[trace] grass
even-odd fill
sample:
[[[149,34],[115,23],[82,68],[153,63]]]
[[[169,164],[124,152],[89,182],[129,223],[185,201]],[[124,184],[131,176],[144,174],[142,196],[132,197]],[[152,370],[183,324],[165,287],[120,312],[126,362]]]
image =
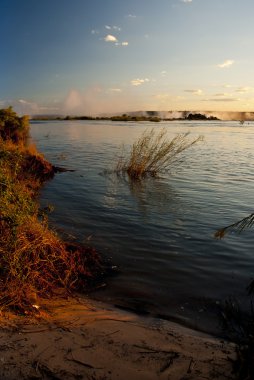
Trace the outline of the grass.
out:
[[[228,337],[232,341],[236,344],[236,359],[233,363],[233,369],[236,379],[241,380],[250,380],[254,379],[254,307],[252,297],[250,300],[250,311],[244,311],[239,303],[236,299],[230,298],[224,302],[225,303],[221,311],[221,316],[222,326]]]
[[[167,136],[167,131],[165,128],[158,131],[154,129],[144,131],[140,138],[133,145],[129,157],[126,159],[123,154],[118,161],[115,169],[116,173],[121,174],[127,173],[131,179],[140,179],[149,176],[154,177],[162,173],[169,171],[181,158],[181,154],[195,144],[203,140],[202,136],[192,139],[189,138],[189,133],[177,134],[172,140],[168,140]]]
[[[83,247],[73,243],[63,241],[48,225],[47,215],[40,210],[37,199],[39,191],[44,181],[54,176],[55,168],[38,153],[34,147],[26,147],[23,142],[15,142],[9,139],[4,140],[0,138],[0,309],[10,308],[23,313],[35,313],[38,298],[45,298],[50,297],[61,290],[62,293],[68,294],[72,291],[86,288],[90,282],[101,272],[101,261],[96,251],[90,247]]]
[[[254,290],[254,280],[252,280],[247,288],[248,294],[250,298],[249,305],[249,311],[245,311],[244,312],[237,299],[233,299],[231,298],[226,301],[222,313],[223,327],[230,339],[236,343],[236,352],[237,358],[233,364],[233,365],[237,380],[249,380],[254,379],[254,306],[253,302]],[[246,229],[254,226],[254,212],[249,215],[234,223],[216,231],[215,238],[222,239],[228,232],[233,231],[240,233]]]

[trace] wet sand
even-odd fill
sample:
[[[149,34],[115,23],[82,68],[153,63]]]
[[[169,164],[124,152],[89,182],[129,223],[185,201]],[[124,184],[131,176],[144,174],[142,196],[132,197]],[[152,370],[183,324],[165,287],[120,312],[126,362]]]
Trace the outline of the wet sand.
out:
[[[172,322],[156,319],[140,317],[134,314],[120,311],[108,305],[81,298],[59,299],[41,303],[37,318],[16,316],[9,313],[2,314],[0,318],[0,378],[5,380],[30,379],[56,379],[67,380],[78,379],[101,380],[157,380],[190,380],[233,379],[232,372],[232,361],[235,357],[234,345],[219,339],[183,327]]]

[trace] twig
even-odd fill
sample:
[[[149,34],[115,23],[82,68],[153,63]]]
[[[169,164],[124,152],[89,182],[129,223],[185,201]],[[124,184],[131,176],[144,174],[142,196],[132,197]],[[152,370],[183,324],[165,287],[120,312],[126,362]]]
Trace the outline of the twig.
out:
[[[36,359],[51,347],[51,345],[46,347],[36,355],[34,359],[34,361],[36,361],[35,358]]]
[[[43,364],[38,361],[34,361],[33,364],[33,366],[36,370],[37,372],[38,370],[43,374],[41,375],[46,375],[48,377],[53,380],[62,380],[62,378],[58,377],[51,369],[44,364]]]
[[[120,330],[116,330],[116,331],[106,334],[103,336],[105,337],[115,334],[119,332],[120,332]]]
[[[78,364],[85,366],[86,368],[93,369],[104,369],[102,368],[97,368],[89,364],[74,358],[72,353],[71,351],[71,356],[73,357],[69,358],[65,358],[69,361],[72,361]]]
[[[191,373],[194,365],[194,361],[192,357],[190,360],[189,366],[187,372],[188,374]]]
[[[53,328],[53,327],[43,329],[33,330],[20,330],[20,333],[28,334],[33,333],[38,333],[48,331],[55,330],[59,328],[58,326],[56,327]]]
[[[52,330],[53,328],[44,328],[46,329],[32,330],[20,330],[20,333],[28,334],[33,333],[38,333]],[[59,328],[57,327],[58,328],[54,328],[55,329]]]
[[[145,350],[149,350],[142,353],[148,353],[148,351],[152,353],[158,353],[173,354],[180,355],[176,352],[171,350],[159,350],[151,347],[138,345],[134,345],[134,347],[140,348]]]
[[[175,352],[172,352],[172,355],[160,369],[160,373],[163,373],[164,372],[173,364],[173,360],[178,357],[179,357],[179,354]]]

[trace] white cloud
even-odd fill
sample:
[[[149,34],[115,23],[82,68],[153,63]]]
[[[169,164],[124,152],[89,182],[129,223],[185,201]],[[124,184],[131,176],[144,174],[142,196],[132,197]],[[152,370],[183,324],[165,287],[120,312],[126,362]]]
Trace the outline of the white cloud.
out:
[[[104,41],[107,42],[117,42],[118,41],[116,37],[112,35],[108,34],[108,35],[104,37]]]
[[[92,31],[91,29],[91,34],[96,35],[94,34],[99,34],[99,31],[94,29]]]
[[[39,114],[46,114],[44,113],[50,114],[54,114],[59,112],[59,107],[57,106],[44,106],[37,104],[39,103],[29,101],[24,99],[13,99],[11,100],[6,100],[0,101],[0,105],[2,108],[6,108],[10,106],[12,106],[15,112],[16,112],[20,115],[24,115],[26,114],[30,115]]]
[[[217,67],[222,68],[226,68],[232,66],[234,64],[234,60],[227,60],[222,63],[220,64],[217,64]]]
[[[193,1],[191,0],[181,0],[181,2],[186,3],[191,3]]]
[[[133,14],[129,14],[125,17],[130,18],[132,18],[133,19],[137,17],[137,16]]]
[[[115,26],[105,25],[105,28],[108,30],[113,30],[121,32],[119,31],[121,31],[121,27],[117,26],[113,25]]]
[[[120,44],[123,46],[128,46],[130,44],[126,41],[125,41]]]
[[[168,71],[165,70],[161,71],[161,76],[163,76],[163,77],[168,73],[166,72]]]
[[[183,90],[186,92],[190,93],[194,95],[199,96],[203,95],[203,91],[200,89],[191,89],[189,90]]]
[[[80,92],[75,89],[71,89],[73,90],[70,90],[64,102],[64,109],[68,112],[72,112],[79,109],[81,107],[82,103],[83,100],[81,95]]]
[[[138,78],[136,79],[131,80],[131,84],[134,86],[139,86],[145,83],[150,81],[151,80],[147,78],[143,79]]]
[[[120,32],[122,30],[121,27],[115,26],[111,27],[114,28],[112,29]]]

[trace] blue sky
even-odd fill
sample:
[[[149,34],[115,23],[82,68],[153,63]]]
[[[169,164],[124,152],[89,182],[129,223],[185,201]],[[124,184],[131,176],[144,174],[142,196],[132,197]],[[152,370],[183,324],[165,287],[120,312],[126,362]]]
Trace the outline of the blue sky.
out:
[[[53,113],[94,115],[106,112],[123,112],[141,110],[195,110],[254,111],[254,49],[254,28],[253,24],[254,0],[51,0],[0,0],[1,12],[0,107],[12,104],[19,113]]]

